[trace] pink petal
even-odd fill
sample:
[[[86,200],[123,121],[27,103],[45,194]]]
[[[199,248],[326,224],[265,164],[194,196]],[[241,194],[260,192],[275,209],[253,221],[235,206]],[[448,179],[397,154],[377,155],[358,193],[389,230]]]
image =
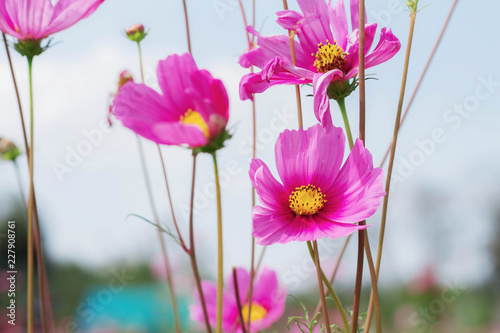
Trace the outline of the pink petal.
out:
[[[292,10],[284,10],[282,11],[275,12],[278,17],[277,22],[282,28],[289,30],[294,30],[296,26],[304,17],[302,14]]]
[[[398,38],[394,35],[390,29],[383,28],[381,31],[380,39],[378,44],[373,51],[366,58],[366,68],[370,68],[386,61],[392,58],[401,48],[401,44]]]
[[[297,76],[288,72],[279,70],[273,73],[269,79],[266,78],[269,74],[269,69],[264,75],[263,79],[263,72],[255,73],[250,73],[243,76],[240,82],[239,88],[240,100],[246,100],[248,99],[253,100],[253,93],[261,93],[265,91],[272,86],[286,84],[291,85],[306,84],[312,82],[312,74],[311,76],[311,80]]]
[[[329,132],[325,133],[319,123],[306,130],[300,129],[296,131],[285,130],[278,138],[275,147],[275,154],[276,166],[281,179],[287,192],[291,193],[296,187],[305,186],[311,184],[326,191],[332,184],[341,166],[344,154],[345,139],[342,130],[334,127]]]
[[[267,207],[271,207],[279,208],[284,206],[288,207],[288,199],[289,193],[287,194],[282,184],[279,183],[274,177],[265,163],[259,159],[253,159],[250,165],[250,169],[249,173],[252,184],[256,190],[262,204]]]
[[[325,193],[327,202],[321,213],[331,220],[350,223],[362,221],[373,215],[379,206],[385,194],[383,182],[383,171],[379,168],[373,168],[372,154],[365,148],[360,140],[357,140],[354,147],[344,165],[340,171],[331,189]]]
[[[45,32],[45,38],[47,36],[65,29],[73,25],[79,21],[91,15],[105,0],[59,0],[54,7],[54,12],[50,23]]]
[[[318,49],[318,45],[321,41],[324,45],[327,40],[333,43],[334,39],[330,27],[329,10],[325,0],[298,0],[298,3],[304,15],[304,18],[297,28],[297,34],[302,46],[309,53],[315,54]]]
[[[191,74],[196,72],[198,69],[191,55],[187,53],[180,55],[175,54],[169,56],[164,60],[158,61],[157,72],[158,82],[164,96],[167,107],[178,111],[179,116],[185,113],[189,109],[195,109],[192,99],[185,92],[189,89],[196,90],[192,81]]]
[[[334,38],[337,45],[341,46],[343,50],[346,50],[347,46],[348,25],[346,12],[343,0],[338,0],[334,8],[330,0],[329,4],[330,22],[332,29]]]
[[[153,130],[153,126],[158,123],[172,121],[177,121],[178,117],[165,107],[163,97],[155,91],[143,84],[129,82],[120,88],[120,90],[113,102],[113,111],[117,119],[121,120],[125,126],[142,136],[154,141],[157,137]]]
[[[195,125],[188,125],[177,122],[163,122],[161,123],[157,123],[153,125],[152,130],[155,137],[153,141],[159,144],[172,145],[187,145],[192,148],[205,146],[209,141],[201,129]]]
[[[252,220],[253,224],[253,231],[252,235],[256,238],[256,243],[260,245],[270,245],[279,242],[284,232],[288,229],[294,218],[295,214],[290,209],[277,211],[277,210],[267,208],[259,206],[255,206],[253,210]]]
[[[239,296],[241,302],[244,306],[247,294],[250,284],[250,275],[246,269],[239,267],[241,268],[236,268],[236,272],[238,284]],[[236,295],[234,283],[233,274],[231,273],[228,277],[226,283],[227,286],[232,295]],[[256,282],[254,279],[254,285],[256,288]]]
[[[323,74],[319,73],[314,76],[313,85],[313,92],[314,112],[317,119],[326,131],[329,131],[333,126],[330,110],[330,101],[327,92],[327,90],[332,81],[337,77],[341,79],[343,74],[341,70],[336,69]]]

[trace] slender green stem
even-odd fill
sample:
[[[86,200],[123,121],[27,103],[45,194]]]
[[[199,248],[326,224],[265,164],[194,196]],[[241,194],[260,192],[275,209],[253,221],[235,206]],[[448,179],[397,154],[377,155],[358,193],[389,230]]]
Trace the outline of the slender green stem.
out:
[[[343,322],[344,328],[344,332],[349,332],[350,328],[346,313],[341,301],[335,292],[333,288],[329,282],[328,279],[322,270],[321,271],[321,277],[327,288],[330,294],[330,295],[333,299],[340,314]],[[311,243],[312,242],[307,242],[307,244],[311,258],[314,261],[315,256],[313,247]]]
[[[222,319],[223,297],[223,243],[222,220],[221,193],[220,188],[218,167],[216,155],[215,151],[212,155],[213,157],[215,177],[216,186],[217,206],[217,225],[218,247],[218,259],[217,282],[217,312],[216,333],[222,333]]]
[[[352,149],[354,145],[352,134],[349,122],[346,108],[345,104],[345,100],[343,97],[342,99],[338,99],[337,102],[341,111],[346,131],[350,149],[352,150]]]
[[[33,248],[33,232],[34,194],[33,196],[34,188],[34,174],[33,170],[34,162],[33,158],[34,144],[34,123],[33,100],[32,64],[33,60],[33,57],[28,57],[29,80],[30,92],[30,129],[31,147],[29,151],[29,163],[30,185],[29,195],[28,214],[27,241],[27,262],[28,266],[27,268],[28,272],[27,283],[27,329],[28,333],[33,333],[33,275],[34,271]]]
[[[141,80],[144,84],[144,77],[143,66],[142,51],[140,42],[137,42],[139,54],[140,68],[141,76]]]
[[[418,0],[415,4],[410,15],[410,24],[407,48],[405,58],[398,106],[394,128],[393,141],[387,174],[385,189],[386,195],[384,198],[379,239],[375,269],[377,280],[379,279],[380,268],[385,232],[387,216],[389,196],[392,174],[399,130],[401,122],[401,117],[408,73],[410,56],[416,18]],[[367,322],[365,326],[365,332],[369,332],[369,328],[371,321],[371,317],[374,311],[369,307],[369,311],[367,317]]]

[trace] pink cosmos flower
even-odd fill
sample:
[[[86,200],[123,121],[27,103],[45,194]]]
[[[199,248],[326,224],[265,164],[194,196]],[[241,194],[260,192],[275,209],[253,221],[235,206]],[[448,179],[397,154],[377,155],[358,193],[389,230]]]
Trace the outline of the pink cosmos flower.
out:
[[[282,183],[276,180],[265,163],[259,159],[255,159],[251,162],[249,174],[260,200],[260,205],[253,207],[253,232],[258,244],[265,245],[295,241],[312,241],[324,237],[333,238],[342,237],[367,227],[352,224],[366,219],[375,213],[385,193],[382,181],[384,172],[379,168],[373,168],[372,156],[368,150],[363,147],[362,141],[357,140],[345,163],[342,165],[344,155],[345,139],[342,129],[334,127],[328,132],[323,131],[322,126],[318,124],[306,130],[286,130],[280,134],[275,146],[276,167]]]
[[[294,41],[296,57],[296,67],[292,62],[288,35],[263,36],[252,27],[248,25],[247,30],[257,37],[258,47],[245,52],[238,61],[244,68],[253,65],[262,69],[260,73],[251,73],[244,76],[240,83],[240,96],[242,100],[253,99],[253,94],[262,92],[275,85],[288,84],[306,84],[313,83],[316,115],[319,121],[323,123],[330,120],[329,107],[329,103],[325,103],[328,88],[332,82],[346,83],[358,75],[359,47],[359,0],[352,0],[350,4],[351,14],[351,32],[349,33],[347,16],[343,0],[338,0],[334,7],[331,2],[327,5],[325,0],[298,0],[302,13],[291,10],[277,11],[277,23],[285,29],[295,31],[299,40]],[[374,49],[370,52],[377,28],[377,23],[365,25],[365,67],[370,68],[391,59],[400,49],[400,42],[392,33],[390,29],[382,28],[380,35],[380,40]]]
[[[129,82],[121,87],[113,103],[113,108],[116,118],[122,121],[123,125],[138,134],[159,144],[176,145],[185,144],[192,148],[205,146],[220,137],[225,130],[229,115],[229,104],[226,89],[221,81],[212,77],[208,71],[198,69],[192,56],[187,53],[182,55],[172,55],[158,63],[157,74],[162,95],[144,84]]]
[[[259,275],[255,276],[250,319],[248,315],[249,307],[249,302],[245,302],[246,297],[250,283],[250,275],[244,268],[237,268],[237,276],[239,293],[239,297],[242,304],[242,313],[245,324],[250,320],[250,332],[259,332],[270,327],[274,323],[283,315],[285,309],[286,289],[279,289],[277,276],[275,272],[264,267]],[[224,290],[223,299],[223,318],[222,327],[224,332],[234,332],[238,333],[242,332],[240,322],[232,273],[226,284],[230,289]],[[202,281],[202,287],[205,297],[210,325],[216,326],[217,298],[217,288],[214,283],[206,281]],[[191,319],[203,323],[204,319],[202,308],[200,304],[198,295],[196,295],[197,303],[191,306],[190,311]]]
[[[53,5],[51,0],[0,0],[0,30],[20,40],[40,40],[69,27],[92,14],[104,0],[59,0]]]

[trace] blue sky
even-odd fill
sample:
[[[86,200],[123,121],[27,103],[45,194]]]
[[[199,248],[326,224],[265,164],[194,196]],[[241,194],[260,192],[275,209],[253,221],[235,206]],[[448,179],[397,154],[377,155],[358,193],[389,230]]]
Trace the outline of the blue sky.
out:
[[[54,36],[54,46],[34,61],[36,139],[35,163],[38,199],[48,253],[57,261],[75,261],[88,267],[101,267],[117,261],[149,260],[158,254],[155,231],[143,222],[125,217],[131,213],[150,217],[134,135],[115,121],[111,130],[102,127],[118,75],[125,68],[139,78],[137,47],[124,37],[123,28],[141,21],[151,32],[143,42],[146,83],[155,88],[155,70],[158,60],[187,50],[181,1],[156,1],[108,0],[89,18]],[[500,70],[496,63],[499,50],[496,20],[500,5],[497,1],[465,2],[459,3],[440,48],[401,132],[395,168],[399,181],[391,198],[382,279],[386,283],[408,279],[432,260],[440,266],[438,272],[442,281],[457,275],[467,284],[482,282],[489,274],[488,242],[492,239],[494,207],[498,207],[499,118]],[[248,265],[250,249],[250,186],[248,175],[251,105],[238,99],[238,81],[247,72],[236,63],[246,44],[241,14],[235,0],[188,1],[194,57],[199,65],[224,81],[231,98],[231,127],[236,134],[227,148],[219,153],[224,178],[223,205],[227,271],[234,265]],[[392,60],[369,71],[379,78],[367,82],[367,144],[378,164],[390,140],[397,104],[404,55],[402,50]],[[282,128],[296,128],[294,88],[276,87],[257,97],[259,157],[273,166],[274,141],[279,133],[270,123]],[[213,169],[209,156],[201,156],[198,164],[196,229],[207,275],[215,273],[215,202],[211,186]],[[415,85],[453,1],[433,1],[418,14],[408,81],[408,97]],[[167,146],[164,150],[177,213],[182,221],[188,204],[191,162],[189,150]],[[2,102],[0,114],[0,134],[22,145],[19,120],[5,53],[0,51],[0,87]],[[307,272],[307,253],[303,244],[269,247],[264,264],[278,269],[287,285],[296,285],[298,266]],[[409,20],[402,1],[368,1],[368,20],[391,28],[405,49]],[[170,223],[160,165],[155,146],[145,142],[155,195],[164,223]],[[12,165],[0,162],[0,218],[19,202]],[[274,22],[274,12],[281,10],[281,1],[257,1],[257,28],[265,34],[283,33]],[[28,107],[26,60],[13,53],[24,108]],[[355,246],[352,242],[343,265],[342,281],[349,281],[354,274]],[[303,97],[305,125],[315,124],[311,98]],[[343,241],[323,241],[323,251],[333,260]],[[346,101],[352,122],[357,123],[357,91]],[[90,152],[68,166],[67,159],[83,145]],[[380,219],[377,213],[371,220],[370,236],[377,236]],[[73,171],[59,176],[53,168],[64,163]],[[336,106],[332,104],[334,122],[340,126],[341,119]],[[176,257],[182,258],[182,254],[172,242],[169,247]],[[90,134],[95,140],[91,145],[85,144]],[[251,1],[245,0],[246,10],[250,13]],[[295,1],[290,1],[290,8],[297,8]],[[22,157],[20,163],[23,168],[27,161]],[[312,92],[305,86],[303,95]],[[24,182],[29,182],[25,171]]]

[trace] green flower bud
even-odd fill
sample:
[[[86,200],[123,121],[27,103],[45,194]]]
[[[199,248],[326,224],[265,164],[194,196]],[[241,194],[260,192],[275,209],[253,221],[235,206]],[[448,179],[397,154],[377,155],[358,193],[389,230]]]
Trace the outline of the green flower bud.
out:
[[[20,152],[16,145],[11,141],[3,138],[0,138],[0,155],[4,161],[5,160],[15,161],[16,159],[20,154]]]
[[[125,32],[128,38],[132,41],[138,42],[138,43],[144,39],[148,33],[149,32],[145,32],[144,26],[141,24],[135,24],[125,29]]]

